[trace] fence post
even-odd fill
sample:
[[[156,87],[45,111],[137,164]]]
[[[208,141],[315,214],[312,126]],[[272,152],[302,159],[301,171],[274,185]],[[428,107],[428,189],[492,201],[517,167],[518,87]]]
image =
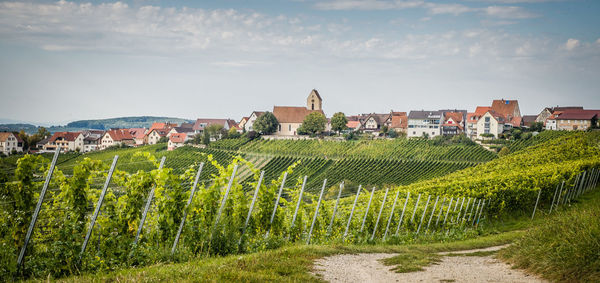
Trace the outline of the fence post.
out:
[[[173,244],[171,252],[171,256],[173,256],[177,245],[186,220],[189,206],[190,206],[193,199],[200,176],[203,169],[204,163],[205,162],[202,162],[199,167],[198,171],[196,175],[190,192],[190,196],[186,204],[180,225]]]
[[[405,202],[401,215],[400,219],[398,223],[397,228],[395,232],[395,235],[398,235],[400,227],[401,227],[403,219],[404,213],[405,215],[405,210],[407,206],[407,204],[409,200],[410,195],[410,191],[408,192],[406,197]]]
[[[451,197],[446,213],[443,224],[444,225],[446,224],[450,209],[451,209],[453,200],[453,197]]]
[[[41,191],[39,197],[36,207],[32,216],[32,218],[26,234],[25,240],[23,246],[20,251],[17,261],[17,266],[19,267],[22,265],[27,247],[29,242],[41,208],[44,198],[46,192],[54,170],[56,163],[58,157],[60,152],[60,146],[57,145],[51,164]]]
[[[284,174],[284,176],[279,190],[276,199],[274,208],[272,214],[271,219],[270,217],[269,229],[266,234],[265,237],[268,237],[272,228],[272,224],[274,220],[278,206],[281,195],[285,184],[288,173],[287,170]]]
[[[340,187],[336,202],[334,208],[331,219],[330,224],[328,228],[327,234],[329,235],[331,233],[332,227],[334,221],[338,206],[342,191],[343,191],[344,186],[344,182],[343,181],[340,183]]]
[[[91,235],[98,215],[104,198],[111,179],[118,160],[119,155],[115,155],[107,176],[104,186],[99,198],[94,212],[90,224],[90,226],[87,233],[83,243],[80,253],[79,259],[80,261],[86,248],[88,242]]]
[[[143,228],[146,217],[153,198],[156,185],[153,185],[150,192],[145,206],[137,233],[133,243],[134,246],[136,246],[139,239],[139,237]],[[158,170],[162,170],[166,157],[163,156],[160,163]]]
[[[557,184],[551,205],[550,209],[549,214],[551,213],[554,206],[555,201],[557,194],[560,184]]]
[[[318,201],[313,219],[310,229],[306,244],[308,245],[310,242],[314,225],[318,216],[319,208],[326,185],[327,179],[324,179],[323,185],[322,187]]]
[[[261,171],[261,173],[255,190],[251,203],[246,220],[238,243],[238,247],[240,245],[246,230],[249,223],[250,218],[252,214],[253,208],[255,204],[259,191],[264,175],[264,171]]]
[[[559,208],[558,207],[561,203],[562,195],[564,184],[564,180],[563,180],[560,187],[559,194],[557,198],[557,206],[555,207]]]
[[[464,211],[464,213],[462,213],[462,217],[461,224],[462,226],[462,222],[463,224],[466,218],[466,214],[468,213],[469,206],[471,202],[471,198],[468,198],[468,201]]]
[[[375,187],[373,187],[372,190],[367,207],[367,209],[363,218],[361,227],[360,232],[362,232],[364,228],[365,222],[369,211],[373,196],[375,189]]]
[[[219,220],[225,205],[232,185],[235,177],[236,171],[237,173],[238,164],[235,164],[234,168],[227,187],[224,195],[219,208],[215,221],[213,229],[209,242],[212,242],[212,238],[216,228],[217,228]]]
[[[435,213],[436,207],[437,209],[437,205],[439,198],[439,196],[437,196],[436,199],[434,206],[432,210],[432,212],[429,220],[427,226],[425,233],[427,233],[427,231],[428,231],[433,217]]]
[[[436,220],[436,221],[435,225],[437,226],[439,222],[441,216],[443,212],[443,208],[445,204],[445,201],[446,197],[444,196],[441,204],[438,216]]]
[[[480,221],[481,215],[483,213],[484,205],[485,207],[485,202],[486,200],[484,199],[481,207],[480,212],[477,219],[477,223],[476,227],[478,226]]]
[[[475,211],[475,213],[473,217],[472,227],[473,226],[474,226],[476,222],[476,218],[478,214],[480,207],[481,201],[483,200],[479,199],[478,202],[477,207]]]
[[[290,225],[290,232],[293,227],[294,227],[296,218],[297,217],[297,213],[302,200],[303,193],[307,179],[307,177],[305,174],[301,188],[296,206],[293,217],[292,222]]]
[[[344,238],[346,237],[350,226],[353,215],[356,205],[361,189],[361,185],[359,185],[355,198],[352,208],[347,224],[343,237]]]
[[[471,218],[472,217],[475,206],[476,201],[477,203],[477,198],[474,198],[473,201],[470,212],[469,213],[468,220],[467,218],[467,223],[470,222]]]
[[[416,210],[417,210],[421,195],[422,194],[419,194],[416,202],[414,208],[413,213],[410,220],[411,224],[414,220],[415,214],[416,214]]]
[[[431,196],[432,195],[428,195],[428,199],[427,199],[425,207],[423,212],[422,215],[419,226],[418,227],[416,234],[418,234],[420,230],[421,226],[426,214],[428,206]]]
[[[387,223],[383,238],[383,241],[385,241],[389,228],[391,221],[393,217],[395,208],[400,191],[401,190],[397,190],[397,193],[394,199],[393,205]]]
[[[371,238],[371,240],[373,240],[376,232],[381,215],[384,207],[388,192],[389,192],[389,188],[390,187],[386,188],[386,191],[384,195],[384,198],[381,205],[376,222]]]
[[[535,219],[534,218],[537,207],[541,194],[542,189],[540,187],[536,201],[532,215],[531,220]]]

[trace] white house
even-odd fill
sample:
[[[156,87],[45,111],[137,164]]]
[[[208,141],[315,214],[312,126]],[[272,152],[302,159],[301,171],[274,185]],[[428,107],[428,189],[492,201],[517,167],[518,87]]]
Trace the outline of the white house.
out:
[[[431,138],[438,136],[442,134],[441,129],[444,120],[443,111],[426,111],[422,110],[420,111],[410,111],[408,118],[408,122],[407,137],[420,137],[427,136]]]
[[[117,145],[124,144],[131,146],[133,146],[135,142],[134,141],[134,137],[130,134],[128,129],[117,129],[115,130],[111,130],[106,132],[102,137],[100,145],[100,149],[104,149],[108,147]]]
[[[477,122],[477,138],[480,139],[486,138],[481,135],[484,134],[492,134],[496,138],[503,133],[505,126],[505,121],[504,116],[492,110],[488,110]]]
[[[0,153],[5,153],[3,154],[9,155],[13,150],[17,152],[23,152],[23,145],[18,136],[10,132],[0,132]]]
[[[80,151],[84,150],[84,135],[80,132],[55,132],[51,137],[48,142],[48,143],[44,145],[44,151],[52,151],[56,150],[56,147],[61,147],[61,151]]]
[[[244,125],[243,125],[246,132],[253,131],[253,125],[257,118],[261,116],[266,112],[264,111],[253,111],[251,114],[244,123]]]
[[[174,133],[170,135],[168,143],[168,148],[166,148],[170,151],[176,149],[176,148],[184,146],[185,142],[190,139],[186,133]]]

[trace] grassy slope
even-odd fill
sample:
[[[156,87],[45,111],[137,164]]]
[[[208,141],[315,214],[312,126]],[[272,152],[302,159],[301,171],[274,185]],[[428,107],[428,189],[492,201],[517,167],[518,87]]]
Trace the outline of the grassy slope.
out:
[[[587,201],[575,209],[565,210],[560,211],[548,221],[530,230],[512,246],[505,250],[500,252],[500,257],[508,261],[517,267],[526,269],[552,281],[579,282],[598,282],[600,278],[600,191],[596,191],[585,197]]]

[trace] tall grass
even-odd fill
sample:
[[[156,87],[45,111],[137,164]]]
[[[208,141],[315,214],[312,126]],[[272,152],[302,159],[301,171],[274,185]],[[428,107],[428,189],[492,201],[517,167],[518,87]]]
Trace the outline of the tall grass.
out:
[[[501,258],[507,260],[517,268],[522,268],[541,276],[552,281],[565,282],[600,282],[600,191],[595,191],[588,200],[577,208],[560,211],[553,217],[542,223],[538,226],[529,230],[524,236],[499,254]]]

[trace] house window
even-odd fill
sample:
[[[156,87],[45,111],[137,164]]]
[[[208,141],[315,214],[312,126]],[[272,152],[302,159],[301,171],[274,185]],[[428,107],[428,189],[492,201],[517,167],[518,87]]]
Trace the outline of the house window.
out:
[[[490,117],[485,117],[485,122],[488,123],[490,122]]]
[[[281,131],[281,125],[278,126],[279,131]]]
[[[311,102],[312,106],[311,104],[311,110],[314,110],[314,99],[313,98]]]
[[[435,134],[435,132],[432,132],[431,135],[434,136]]]
[[[291,131],[291,125],[288,125],[288,131]]]
[[[416,135],[416,131],[413,131],[413,135]]]

